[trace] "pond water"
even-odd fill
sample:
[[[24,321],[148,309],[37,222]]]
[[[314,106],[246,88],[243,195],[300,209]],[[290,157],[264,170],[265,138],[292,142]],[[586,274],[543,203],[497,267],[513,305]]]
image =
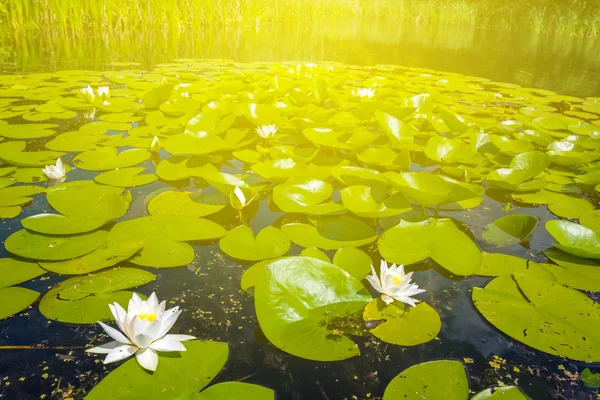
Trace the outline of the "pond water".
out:
[[[530,399],[597,399],[597,380],[578,378],[586,368],[600,373],[599,296],[600,227],[598,222],[600,171],[600,62],[600,43],[591,39],[427,25],[334,21],[329,26],[272,25],[179,32],[79,35],[23,33],[3,38],[0,64],[0,217],[0,270],[0,399],[118,398],[186,398],[208,385],[197,382],[216,375],[215,384],[236,381],[272,388],[278,399],[399,399],[428,393],[429,399],[465,399],[490,387],[517,385]],[[161,356],[154,380],[133,361],[105,365],[84,349],[110,341],[95,320],[109,320],[108,304],[117,301],[125,307],[132,290],[148,297],[152,292],[183,311],[171,332],[229,344],[229,359],[222,348],[206,350],[186,341],[191,359]],[[415,309],[396,302],[386,307],[365,277],[382,259],[404,265],[423,292]],[[437,360],[453,360],[461,364],[416,374],[425,381],[393,379],[407,368]],[[48,180],[41,170],[59,157],[68,166],[65,182]],[[279,127],[273,136],[262,138],[255,130],[270,124]],[[135,369],[124,377],[115,378],[127,366]],[[137,382],[150,382],[145,389],[135,393]],[[48,212],[65,217],[30,217]],[[263,262],[285,256],[306,257]],[[109,96],[97,89],[108,85]]]

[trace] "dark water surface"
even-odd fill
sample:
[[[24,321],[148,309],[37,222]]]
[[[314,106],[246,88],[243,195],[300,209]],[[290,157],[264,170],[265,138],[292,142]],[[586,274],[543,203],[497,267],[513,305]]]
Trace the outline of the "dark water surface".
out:
[[[442,328],[437,340],[411,348],[389,345],[372,339],[356,339],[362,355],[343,362],[319,363],[291,356],[269,345],[259,330],[254,311],[254,300],[239,289],[240,276],[247,266],[225,257],[215,245],[196,247],[196,262],[189,267],[153,271],[158,279],[139,290],[145,294],[157,291],[160,298],[173,299],[184,311],[176,325],[188,328],[199,338],[225,341],[230,344],[231,356],[217,382],[237,380],[264,385],[275,390],[279,399],[380,399],[388,382],[404,369],[421,362],[445,358],[466,359],[472,392],[500,383],[516,384],[534,400],[559,399],[588,400],[597,398],[597,392],[570,378],[566,372],[579,372],[594,365],[560,359],[526,347],[494,329],[472,306],[470,288],[483,285],[490,279],[478,277],[453,280],[432,262],[424,263],[415,274],[415,281],[427,291],[427,302],[441,314]],[[54,71],[66,69],[112,69],[107,64],[120,61],[136,62],[146,69],[180,58],[225,58],[240,61],[335,61],[357,65],[393,64],[461,73],[584,97],[600,95],[600,40],[547,36],[524,32],[510,32],[470,28],[388,24],[351,21],[333,21],[328,27],[307,25],[232,27],[175,33],[165,32],[122,34],[103,32],[76,36],[53,33],[37,36],[22,34],[5,38],[0,49],[0,70],[8,73]],[[102,367],[97,358],[84,354],[83,347],[102,330],[97,326],[71,326],[47,320],[34,305],[27,314],[0,321],[0,346],[45,345],[52,349],[0,350],[0,399],[79,399],[114,366]],[[466,223],[480,249],[494,251],[481,240],[481,230],[501,214],[503,203],[486,196],[483,206],[473,211],[440,213]],[[535,260],[544,260],[541,250],[551,246],[552,239],[544,229],[535,229],[528,248],[515,244],[500,251]],[[19,219],[50,210],[44,195],[37,195],[33,205],[26,207],[19,218],[0,221],[0,241],[20,227]],[[126,217],[131,218],[145,214],[145,196],[165,183],[157,183],[132,190],[134,201]],[[255,231],[272,224],[282,214],[271,211],[265,200],[251,224]],[[38,278],[21,286],[44,292],[64,278],[50,273],[45,281]],[[545,207],[527,209],[527,214],[540,217],[539,227],[553,217]],[[69,175],[69,180],[92,179],[95,174],[78,170]],[[489,365],[495,355],[507,361],[498,370]],[[240,165],[235,163],[222,172],[240,173]],[[377,247],[373,244],[367,250],[378,263]],[[154,164],[145,162],[146,172],[154,172]],[[290,254],[298,254],[302,249],[294,245]],[[0,245],[0,258],[9,255]]]

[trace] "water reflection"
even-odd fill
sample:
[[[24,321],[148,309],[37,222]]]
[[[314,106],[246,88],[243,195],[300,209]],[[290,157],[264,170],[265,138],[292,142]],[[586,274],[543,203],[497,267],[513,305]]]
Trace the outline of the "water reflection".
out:
[[[106,64],[117,61],[130,61],[139,63],[142,69],[151,69],[158,63],[170,62],[177,58],[225,58],[243,62],[296,60],[313,61],[336,61],[357,65],[394,64],[462,73],[580,96],[597,96],[600,92],[600,41],[576,37],[540,34],[529,31],[508,31],[471,27],[418,25],[413,22],[388,24],[379,22],[345,20],[323,25],[292,24],[227,26],[175,32],[166,28],[148,32],[122,33],[108,32],[92,32],[85,35],[54,31],[34,36],[26,30],[14,37],[5,37],[0,48],[0,69],[9,72],[35,72],[82,68],[105,69]]]

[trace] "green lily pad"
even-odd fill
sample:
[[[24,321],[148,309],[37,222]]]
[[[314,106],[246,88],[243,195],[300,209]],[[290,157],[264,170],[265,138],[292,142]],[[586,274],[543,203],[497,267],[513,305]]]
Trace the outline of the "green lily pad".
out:
[[[379,187],[372,187],[361,185],[356,185],[345,188],[340,191],[343,203],[346,208],[358,216],[368,218],[377,218],[398,215],[412,210],[412,206],[402,193],[397,193],[389,195],[386,189]]]
[[[578,257],[564,252],[555,248],[544,249],[544,254],[550,259],[558,265],[548,264],[541,264],[555,277],[556,281],[566,286],[576,289],[595,292],[600,291],[600,264],[592,260]]]
[[[50,151],[38,151],[34,152],[24,152],[4,153],[0,153],[0,159],[9,164],[21,167],[43,167],[47,165],[54,165],[59,157],[63,157],[65,153]]]
[[[522,258],[510,255],[491,253],[482,253],[482,263],[481,267],[476,273],[476,275],[485,276],[509,276],[515,274],[521,274],[548,280],[549,281],[556,281],[555,276],[544,266],[547,264],[541,264]]]
[[[310,257],[327,262],[331,262],[330,258],[327,255],[327,254],[319,249],[314,247],[310,247],[305,249],[301,251],[300,256],[306,257]]]
[[[97,149],[84,152],[75,157],[73,160],[74,165],[81,169],[92,171],[106,171],[120,168],[131,167],[141,163],[149,159],[151,155],[146,149],[136,149],[126,150],[118,153],[116,147],[103,147]]]
[[[481,157],[467,144],[458,139],[451,139],[438,136],[434,136],[428,140],[425,150],[425,155],[433,161],[443,164],[454,164],[458,163],[463,164],[475,164],[481,161]]]
[[[113,371],[90,391],[85,400],[102,400],[109,398],[116,400],[136,400],[142,398],[149,398],[161,400],[196,399],[197,393],[209,384],[219,373],[227,361],[229,354],[228,344],[220,342],[194,340],[183,343],[187,351],[176,353],[159,353],[158,369],[154,372],[150,373],[141,368],[135,359],[130,359]]]
[[[283,256],[289,250],[291,243],[285,234],[280,230],[272,226],[268,226],[259,232],[255,238],[252,228],[245,225],[241,225],[227,232],[226,236],[219,241],[219,245],[222,251],[231,257],[243,260],[256,261]]]
[[[427,304],[423,302],[418,304],[414,307],[407,307],[401,303],[395,302],[389,305],[385,304],[379,297],[370,301],[366,306],[363,312],[363,317],[365,321],[379,321],[380,323],[369,332],[384,342],[404,346],[413,346],[431,341],[435,338],[441,329],[441,320],[437,311]]]
[[[24,229],[16,232],[11,235],[6,239],[5,244],[7,251],[23,258],[38,260],[65,260],[81,256],[90,253],[102,245],[106,241],[107,231],[97,231],[75,236],[53,236],[38,234]]]
[[[69,275],[80,275],[93,272],[113,266],[134,256],[144,245],[143,241],[127,240],[129,241],[105,244],[94,251],[78,258],[55,262],[41,262],[38,264],[46,270],[60,274]]]
[[[0,320],[7,318],[24,310],[35,302],[41,293],[28,289],[15,286],[11,287],[0,288]]]
[[[38,233],[49,235],[70,235],[89,232],[97,229],[108,222],[102,219],[90,219],[78,217],[71,217],[55,214],[40,214],[22,219],[21,223],[25,229]]]
[[[46,318],[66,323],[83,324],[92,324],[98,321],[113,320],[108,304],[116,302],[125,308],[133,293],[124,289],[126,289],[142,285],[152,281],[157,277],[153,274],[143,270],[131,268],[115,268],[115,269],[84,276],[71,278],[62,282],[56,287],[47,292],[43,297],[39,306],[40,311]]]
[[[216,213],[222,210],[228,203],[227,199],[223,194],[203,195],[201,191],[193,192],[165,191],[152,198],[148,204],[148,212],[152,215],[179,215],[191,217],[202,217]]]
[[[90,181],[74,181],[51,187],[48,191],[46,196],[49,204],[56,210],[65,216],[85,219],[100,220],[108,221],[122,217],[127,211],[129,207],[129,202],[126,197],[122,188],[100,185]],[[85,207],[80,206],[85,203]]]
[[[443,267],[455,274],[466,276],[473,274],[480,268],[482,257],[480,251],[467,235],[457,228],[455,224],[449,219],[431,219],[413,223],[401,220],[399,224],[384,232],[379,239],[378,244],[379,251],[384,259],[391,263],[407,265],[431,258]]]
[[[546,228],[551,235],[559,242],[553,246],[568,253],[583,258],[600,259],[600,235],[592,230],[578,224],[567,221],[557,220],[546,221]]]
[[[362,284],[342,269],[332,264],[308,257],[289,257],[271,263],[259,274],[255,289],[255,304],[257,316],[262,330],[271,343],[280,349],[295,356],[317,361],[328,361],[343,360],[360,354],[359,349],[345,334],[334,330],[335,318],[350,318],[361,311],[371,298],[366,292]]]
[[[495,388],[490,388],[486,389],[474,396],[471,400],[496,400],[500,399],[505,400],[529,400],[529,398],[523,394],[519,388],[515,386],[503,386]]]
[[[480,196],[484,194],[484,190],[481,186],[473,184],[462,183],[446,177],[424,172],[409,172],[400,174],[393,172],[387,172],[385,175],[392,185],[402,193],[422,206],[438,206],[445,203],[451,203],[469,199]]]
[[[240,382],[223,382],[210,387],[198,394],[192,395],[188,400],[243,400],[247,399],[258,400],[275,400],[275,393],[273,390],[257,385]]]
[[[52,124],[21,124],[17,125],[0,125],[0,136],[2,136],[11,139],[36,139],[51,136],[56,134],[56,132],[50,128],[54,128],[58,125]]]
[[[252,165],[251,169],[260,176],[271,181],[276,182],[282,181],[294,177],[299,177],[305,175],[306,164],[297,163],[290,158],[280,159],[272,160]]]
[[[592,211],[589,211],[581,215],[579,219],[579,222],[581,225],[590,229],[597,233],[600,233],[600,210],[596,210]]]
[[[12,258],[2,258],[0,261],[0,289],[6,287],[16,285],[30,280],[47,273],[42,269],[41,269],[37,263],[33,262],[24,261]]]
[[[600,374],[598,373],[593,374],[589,369],[588,367],[581,372],[579,379],[588,387],[593,388],[600,388]]]
[[[276,185],[273,189],[273,201],[282,211],[290,213],[302,213],[318,215],[325,215],[345,212],[345,208],[342,204],[335,203],[329,200],[333,191],[332,185],[324,181],[307,177],[291,178],[282,184]]]
[[[209,220],[184,216],[159,215],[133,219],[118,223],[111,230],[107,238],[107,244],[111,244],[129,241],[141,241],[145,244],[140,253],[130,260],[133,264],[150,267],[165,268],[182,266],[191,263],[194,258],[193,248],[185,241],[200,241],[213,240],[225,236],[227,231],[219,225]]]
[[[132,167],[130,168],[121,168],[116,170],[104,172],[98,175],[94,178],[96,182],[101,184],[125,188],[137,187],[146,185],[154,182],[159,178],[154,174],[142,174],[146,169],[142,167]]]
[[[373,263],[372,259],[368,254],[361,250],[353,247],[343,247],[335,252],[332,262],[333,264],[338,266],[343,269],[355,278],[361,280],[371,272],[371,266]]]
[[[494,326],[512,338],[543,352],[575,360],[595,362],[600,359],[600,345],[596,333],[600,327],[600,305],[576,290],[567,288],[558,283],[523,275],[517,275],[494,278],[485,288],[473,288],[473,302],[481,314]]]
[[[155,109],[159,108],[161,104],[167,101],[170,97],[176,85],[168,83],[165,83],[153,88],[144,94],[143,99],[145,107],[151,109]]]
[[[439,360],[418,364],[405,370],[391,381],[385,390],[383,400],[414,400],[433,399],[456,400],[467,400],[469,396],[469,385],[467,375],[464,366],[459,361],[443,360]]]
[[[499,247],[506,246],[519,243],[527,239],[532,233],[536,227],[538,222],[537,218],[522,214],[511,214],[497,219],[492,223],[487,225],[482,234],[483,239],[487,242],[495,245]]]
[[[577,218],[589,211],[594,210],[594,207],[588,200],[571,195],[549,191],[547,190],[543,189],[534,193],[514,194],[511,196],[517,201],[528,204],[547,204],[550,211],[556,215],[565,218]]]
[[[303,247],[315,247],[327,250],[338,249],[344,247],[359,247],[374,242],[377,238],[377,233],[375,229],[361,220],[346,216],[329,217],[315,221],[316,225],[300,223],[291,223],[283,225],[281,229],[290,239],[294,243]]]

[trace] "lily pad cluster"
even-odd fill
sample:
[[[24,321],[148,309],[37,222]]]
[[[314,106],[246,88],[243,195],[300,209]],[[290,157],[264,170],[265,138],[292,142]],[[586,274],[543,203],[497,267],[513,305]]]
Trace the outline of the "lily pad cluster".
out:
[[[38,307],[45,317],[58,321],[83,324],[110,318],[100,304],[124,300],[132,289],[154,280],[154,274],[142,268],[174,268],[194,262],[194,246],[214,245],[235,263],[250,265],[242,277],[241,287],[254,295],[259,325],[270,343],[289,354],[325,362],[359,355],[353,336],[373,335],[388,343],[404,346],[420,345],[434,339],[442,327],[438,311],[423,301],[413,308],[374,299],[362,281],[373,263],[373,256],[414,269],[416,264],[440,267],[452,277],[476,275],[495,277],[483,288],[473,289],[473,301],[483,317],[502,332],[540,351],[577,360],[600,361],[600,349],[592,332],[597,331],[598,304],[579,291],[599,289],[600,225],[596,209],[600,184],[600,112],[597,99],[571,97],[468,76],[385,65],[358,68],[341,64],[263,63],[238,64],[230,61],[188,59],[158,66],[155,70],[69,71],[16,77],[0,90],[0,218],[14,218],[38,196],[45,196],[49,208],[20,220],[22,227],[3,242],[11,257],[0,260],[2,280],[0,318],[12,316],[35,302],[40,293],[16,286],[49,272],[70,276],[44,294]],[[167,398],[196,398],[231,397],[250,388],[231,383],[212,386],[199,393],[221,368],[202,370],[195,364],[206,343],[197,342],[181,360],[166,359],[176,372],[157,377],[135,376],[139,386],[121,390],[124,399],[146,393]],[[545,251],[548,264],[481,252],[479,244],[497,247],[524,244],[537,233],[539,219],[527,210],[539,206],[550,220],[545,227],[558,243]],[[87,397],[104,399],[112,386],[126,385],[134,372],[128,362],[113,372]],[[416,379],[403,379],[391,384],[385,399],[402,398],[434,389]],[[475,218],[460,223],[453,213],[476,216],[500,204],[517,211],[498,217],[475,235]],[[42,169],[61,157],[73,166],[65,183],[48,183]],[[454,375],[454,398],[467,399],[469,390],[461,365],[448,364]],[[505,392],[518,399],[518,389],[500,389],[474,398],[498,397]],[[266,212],[279,216],[266,226],[256,216]],[[173,393],[169,382],[176,377],[181,384]],[[431,370],[418,376],[435,376],[438,363]]]

